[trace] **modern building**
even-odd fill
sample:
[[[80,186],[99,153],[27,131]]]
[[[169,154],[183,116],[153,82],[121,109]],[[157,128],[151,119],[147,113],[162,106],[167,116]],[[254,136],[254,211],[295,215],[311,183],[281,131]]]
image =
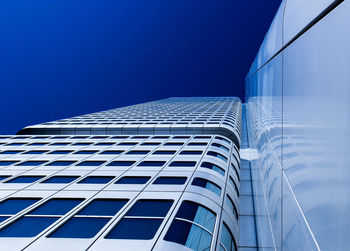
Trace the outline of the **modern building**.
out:
[[[283,0],[246,78],[246,104],[234,97],[172,98],[55,121],[23,128],[18,135],[0,136],[0,247],[4,250],[223,250],[227,251],[278,250],[349,250],[350,222],[350,139],[350,32],[350,0]]]
[[[226,97],[222,98],[173,98],[70,118],[25,128],[14,136],[1,136],[0,141],[0,197],[0,243],[3,250],[190,250],[238,250],[238,232],[240,185],[241,103],[238,98]]]

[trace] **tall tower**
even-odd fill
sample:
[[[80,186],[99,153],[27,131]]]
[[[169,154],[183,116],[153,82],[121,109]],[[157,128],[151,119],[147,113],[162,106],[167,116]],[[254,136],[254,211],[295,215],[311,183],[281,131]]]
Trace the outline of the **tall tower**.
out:
[[[190,250],[237,250],[238,235],[240,146],[241,116],[241,101],[236,97],[207,98],[172,98],[65,119],[27,127],[14,136],[4,136],[0,138],[0,221],[0,241],[3,250]]]

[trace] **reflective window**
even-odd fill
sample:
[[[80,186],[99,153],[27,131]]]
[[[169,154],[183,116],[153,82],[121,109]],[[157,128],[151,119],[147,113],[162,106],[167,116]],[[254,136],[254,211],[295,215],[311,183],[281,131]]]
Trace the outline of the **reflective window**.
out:
[[[179,142],[169,142],[164,144],[166,146],[181,146],[185,143]]]
[[[68,154],[74,151],[70,150],[56,150],[54,151],[53,151],[47,154]]]
[[[158,142],[145,142],[140,145],[145,146],[156,146],[161,144]]]
[[[70,183],[80,177],[78,176],[54,176],[52,177],[51,177],[41,182],[42,183],[62,183],[62,184],[66,183]]]
[[[94,154],[98,152],[97,150],[80,150],[82,151],[78,151],[73,154]]]
[[[108,239],[140,239],[145,240],[153,238],[173,203],[173,200],[147,200],[143,199],[136,202],[130,210],[126,214],[108,234],[106,237]]]
[[[87,177],[77,183],[92,184],[105,184],[109,182],[114,178],[116,178],[113,176],[89,176]]]
[[[10,150],[6,151],[2,151],[0,154],[17,154],[23,152],[23,150]]]
[[[6,183],[32,183],[46,176],[20,176],[18,177],[17,177],[5,182]]]
[[[24,209],[37,202],[41,199],[39,198],[10,198],[0,202],[0,215],[12,215],[16,214]]]
[[[193,182],[192,180],[192,185],[201,187],[213,192],[219,196],[220,196],[221,192],[221,188],[219,186],[212,182],[208,180],[201,178],[194,178]]]
[[[193,167],[197,164],[196,163],[195,161],[174,161],[170,163],[169,166],[172,167]]]
[[[95,236],[110,220],[114,215],[118,213],[121,208],[127,203],[128,199],[95,199],[86,206],[53,232],[47,237],[54,238],[91,238]]]
[[[141,154],[142,155],[147,154],[151,151],[145,150],[133,150],[128,152],[125,154],[130,155],[136,155]]]
[[[237,196],[239,197],[239,191],[237,186],[232,177],[230,175],[229,180],[229,182],[233,187],[235,191]]]
[[[188,247],[194,250],[210,250],[213,232],[215,227],[216,215],[210,210],[196,203],[188,201],[183,201],[181,206],[174,219],[168,231],[165,236],[164,240],[178,243]]]
[[[188,146],[205,146],[208,144],[205,142],[192,142],[188,143]]]
[[[0,161],[0,166],[6,166],[17,163],[18,162],[20,161]]]
[[[227,152],[231,151],[229,149],[229,148],[226,147],[220,144],[216,143],[212,143],[212,146],[225,150]]]
[[[144,184],[148,182],[148,180],[152,177],[144,176],[125,176],[121,178],[114,184]]]
[[[115,155],[123,153],[123,151],[121,150],[107,150],[100,153],[101,154],[115,154]]]
[[[218,172],[219,174],[224,175],[225,173],[224,169],[223,169],[220,167],[212,163],[208,162],[203,162],[201,165],[201,167],[211,169],[214,171]]]
[[[12,176],[7,175],[1,175],[0,177],[0,181],[5,179]]]
[[[167,161],[142,161],[142,162],[138,164],[138,166],[153,167],[151,166],[159,167],[163,166],[166,162]]]
[[[235,251],[237,250],[235,241],[231,232],[228,228],[226,224],[224,223],[223,222],[221,235],[220,242],[220,251]]]
[[[183,150],[185,151],[181,151],[180,154],[181,155],[200,155],[204,152],[202,151],[197,151]]]
[[[47,166],[68,166],[76,162],[77,161],[55,161],[53,162],[52,162],[46,165]]]
[[[47,162],[48,161],[28,161],[24,162],[17,164],[17,166],[34,166],[43,164]]]
[[[78,164],[76,165],[79,166],[99,166],[105,163],[105,161],[84,161]]]
[[[106,166],[125,166],[125,167],[133,165],[133,164],[137,162],[135,161],[113,161]]]
[[[164,185],[181,185],[185,183],[187,179],[187,177],[158,177],[153,183],[153,184]]]
[[[226,162],[227,162],[228,159],[224,156],[223,155],[213,151],[210,151],[206,154],[208,155],[216,157]]]
[[[153,153],[153,154],[166,155],[171,155],[175,153],[177,151],[169,150],[158,150],[154,152]]]
[[[227,195],[226,200],[227,205],[228,205],[231,210],[231,211],[237,220],[238,220],[238,213],[235,205],[233,201],[229,195]]]

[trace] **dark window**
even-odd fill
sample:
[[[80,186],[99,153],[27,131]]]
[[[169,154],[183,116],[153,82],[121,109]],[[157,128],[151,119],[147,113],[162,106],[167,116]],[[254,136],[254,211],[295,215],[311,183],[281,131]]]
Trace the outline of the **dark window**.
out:
[[[166,136],[153,136],[152,139],[167,139],[170,137]]]
[[[68,150],[56,150],[54,151],[53,151],[47,154],[68,154],[74,151]]]
[[[0,181],[5,179],[9,177],[10,177],[12,176],[8,176],[4,175],[6,176],[0,176]]]
[[[80,177],[78,176],[55,176],[51,177],[41,182],[42,183],[61,183],[63,184],[70,183]]]
[[[225,150],[227,152],[229,152],[229,149],[226,147],[220,144],[216,143],[212,143],[212,146]]]
[[[226,174],[225,173],[224,169],[223,169],[220,167],[212,163],[207,162],[203,162],[201,165],[201,167],[211,169],[221,174],[222,175]]]
[[[185,143],[181,142],[169,142],[164,144],[166,146],[181,146]]]
[[[7,150],[9,151],[4,151],[0,153],[1,154],[17,154],[23,152],[23,150]]]
[[[107,150],[100,153],[101,154],[120,154],[124,152],[121,150]]]
[[[58,143],[53,143],[49,145],[56,146],[61,146],[70,144],[70,142],[56,142]]]
[[[228,251],[236,251],[237,249],[236,243],[233,236],[231,232],[227,226],[225,222],[223,222],[221,235],[220,242],[220,250],[222,249]]]
[[[108,146],[113,145],[116,143],[114,142],[99,142],[101,143],[97,143],[94,145],[101,146]]]
[[[212,137],[208,136],[195,136],[194,139],[209,139]]]
[[[192,185],[201,187],[209,190],[213,192],[219,196],[220,196],[221,192],[221,188],[219,186],[212,182],[208,180],[201,178],[196,178],[192,181]]]
[[[105,163],[105,161],[84,161],[78,164],[76,165],[79,166],[99,166]]]
[[[181,185],[185,183],[187,179],[186,177],[159,177],[152,183],[155,184],[172,185]]]
[[[129,137],[126,136],[114,136],[110,138],[114,139],[125,139]]]
[[[206,154],[208,155],[216,157],[226,162],[227,162],[227,158],[221,154],[218,153],[213,151],[210,151]]]
[[[39,201],[41,199],[39,198],[10,198],[0,202],[0,214],[3,215],[12,215],[16,214],[26,208]]]
[[[94,237],[121,208],[127,203],[128,199],[95,199],[86,206],[70,219],[48,236],[51,238],[90,238]]]
[[[19,161],[0,161],[0,166],[6,166],[17,163]]]
[[[40,146],[48,144],[46,141],[45,143],[43,142],[41,143],[37,142],[35,143],[27,144],[30,146]]]
[[[5,146],[20,146],[25,144],[27,143],[10,143]]]
[[[75,136],[70,138],[74,139],[84,139],[89,137],[87,136]]]
[[[28,151],[23,154],[42,154],[48,152],[48,150],[31,150],[33,151]]]
[[[48,161],[28,161],[24,162],[17,164],[17,166],[34,166],[43,164],[47,162]]]
[[[158,229],[173,203],[173,200],[138,200],[134,205],[127,213],[124,217],[110,232],[106,237],[108,239],[143,239],[145,240],[153,238]],[[156,217],[158,218],[151,218]]]
[[[55,161],[53,162],[52,162],[46,165],[47,166],[68,166],[76,162],[77,161]]]
[[[229,144],[231,144],[231,142],[226,139],[223,138],[219,136],[218,136],[214,138],[220,140]]]
[[[171,162],[169,166],[172,167],[193,167],[197,164],[196,163],[195,161],[175,161]]]
[[[132,139],[146,139],[149,137],[147,136],[133,136]]]
[[[229,195],[227,195],[226,200],[227,203],[233,214],[238,221],[238,214],[235,204]]]
[[[156,142],[145,142],[140,145],[145,146],[154,146],[159,145],[162,143]]]
[[[188,139],[191,137],[189,136],[174,136],[173,139]]]
[[[175,153],[177,151],[169,150],[158,150],[156,151],[152,154],[167,155],[171,155]]]
[[[32,183],[46,176],[20,176],[18,177],[17,177],[5,182],[6,183]]]
[[[117,144],[119,145],[137,145],[137,143],[135,142],[123,142],[121,143]]]
[[[153,167],[151,166],[159,167],[163,166],[166,162],[167,161],[143,161],[137,165],[140,166]]]
[[[181,151],[180,154],[181,155],[200,155],[204,152],[202,151],[195,151],[183,150],[185,151]]]
[[[143,176],[124,176],[116,182],[114,183],[117,184],[143,184],[147,183],[150,178],[151,177]]]
[[[63,198],[65,199],[58,198],[54,198],[56,199],[51,199],[44,203],[40,205],[36,208],[27,214],[28,215],[64,215],[75,207],[83,201],[84,199],[71,199]]]
[[[98,152],[97,150],[83,150],[79,151],[74,153],[75,154],[94,154]]]
[[[147,154],[151,151],[145,150],[133,150],[126,153],[128,155],[134,155],[143,154]]]
[[[89,176],[87,177],[77,183],[82,183],[87,184],[85,183],[92,184],[105,184],[111,181],[114,177],[115,176]]]
[[[133,165],[136,161],[114,161],[110,163],[106,166],[129,166]]]

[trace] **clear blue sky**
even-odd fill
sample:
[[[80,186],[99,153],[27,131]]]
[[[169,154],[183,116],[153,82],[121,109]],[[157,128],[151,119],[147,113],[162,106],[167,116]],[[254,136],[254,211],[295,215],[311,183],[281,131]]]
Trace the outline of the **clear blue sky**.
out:
[[[244,96],[244,79],[267,30],[280,4],[280,0],[246,0],[242,1],[230,0],[71,0],[1,0],[0,5],[0,82],[2,89],[0,134],[13,134],[24,126],[152,100],[176,96]]]

